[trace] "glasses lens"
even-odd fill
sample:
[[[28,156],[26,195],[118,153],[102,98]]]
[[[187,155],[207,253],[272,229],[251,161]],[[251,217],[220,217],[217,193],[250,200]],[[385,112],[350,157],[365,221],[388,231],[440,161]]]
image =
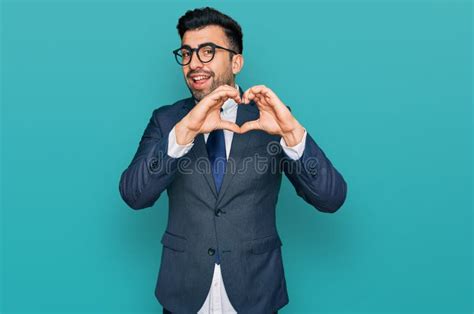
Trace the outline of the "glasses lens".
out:
[[[182,65],[185,64],[189,63],[189,62],[191,58],[191,53],[192,53],[189,49],[185,48],[181,48],[181,49],[177,51],[176,55],[176,59],[178,63]]]
[[[198,50],[200,60],[203,62],[207,62],[211,61],[214,56],[215,50],[216,49],[212,46],[203,46]]]

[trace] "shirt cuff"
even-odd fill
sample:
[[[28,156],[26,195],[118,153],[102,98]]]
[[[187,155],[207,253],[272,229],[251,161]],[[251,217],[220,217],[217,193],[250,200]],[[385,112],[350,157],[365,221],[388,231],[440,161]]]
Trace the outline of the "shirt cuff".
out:
[[[280,143],[283,149],[287,156],[294,160],[298,160],[303,154],[305,147],[305,146],[307,134],[306,128],[302,139],[300,143],[299,143],[294,146],[287,146],[285,140],[284,142],[283,136],[280,140]]]
[[[167,154],[171,157],[174,158],[178,158],[183,156],[191,149],[194,144],[194,140],[190,143],[182,145],[177,143],[177,141],[175,133],[175,127],[173,127],[169,134],[168,139],[168,150]]]

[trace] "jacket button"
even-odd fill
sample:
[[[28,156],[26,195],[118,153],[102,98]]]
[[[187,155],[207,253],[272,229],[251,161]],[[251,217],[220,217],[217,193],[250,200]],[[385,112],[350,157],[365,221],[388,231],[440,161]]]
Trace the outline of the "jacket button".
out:
[[[221,217],[221,214],[225,213],[225,211],[221,209],[217,209],[215,212],[215,215],[219,217],[220,215]]]
[[[211,256],[215,254],[215,250],[213,248],[209,248],[208,250],[208,254]]]

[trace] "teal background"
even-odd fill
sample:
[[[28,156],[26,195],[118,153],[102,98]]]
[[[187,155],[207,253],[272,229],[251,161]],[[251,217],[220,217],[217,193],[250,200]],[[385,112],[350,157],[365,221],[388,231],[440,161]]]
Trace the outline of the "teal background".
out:
[[[133,212],[121,199],[118,190],[119,176],[129,164],[153,109],[189,96],[181,71],[170,52],[180,44],[176,29],[177,19],[188,9],[209,4],[234,17],[243,26],[245,66],[237,81],[243,88],[265,83],[287,104],[348,182],[348,197],[343,207],[335,214],[322,214],[300,199],[285,177],[277,209],[290,301],[279,313],[469,313],[473,311],[472,234],[472,5],[471,1],[379,1],[248,2],[66,1],[5,1],[1,2],[1,135],[1,228],[2,262],[1,311],[5,313],[102,313],[106,312],[161,313],[161,307],[153,295],[161,256],[160,238],[165,229],[168,214],[166,194],[151,208]]]

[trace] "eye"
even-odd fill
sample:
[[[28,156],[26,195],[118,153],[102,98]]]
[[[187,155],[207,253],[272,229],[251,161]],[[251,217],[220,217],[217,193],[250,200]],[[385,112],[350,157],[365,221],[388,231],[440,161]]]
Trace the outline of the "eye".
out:
[[[182,51],[181,49],[181,53],[180,51],[182,57],[189,57],[190,54],[188,50],[184,49]]]
[[[213,54],[213,50],[212,47],[203,47],[202,49],[202,53],[205,55],[211,55]]]

